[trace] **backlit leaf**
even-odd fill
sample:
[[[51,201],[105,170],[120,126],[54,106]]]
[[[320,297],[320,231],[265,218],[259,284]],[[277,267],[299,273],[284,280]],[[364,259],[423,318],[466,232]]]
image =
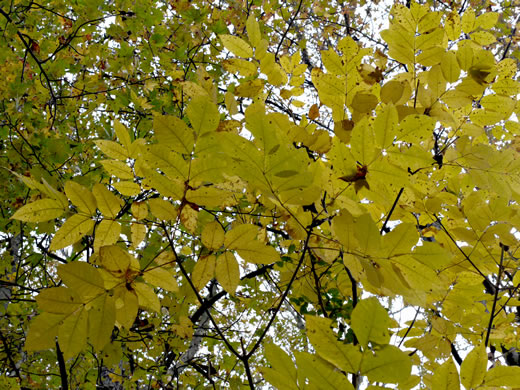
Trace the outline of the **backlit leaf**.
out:
[[[353,310],[351,320],[351,326],[357,338],[362,346],[366,347],[369,341],[379,344],[387,344],[390,340],[390,334],[388,329],[391,323],[389,315],[376,298],[372,297],[361,300]]]
[[[15,212],[11,218],[26,222],[44,222],[56,218],[60,217],[65,211],[61,203],[53,199],[40,199],[24,206],[19,209]]]
[[[91,233],[94,226],[94,222],[91,217],[80,214],[75,214],[65,221],[65,222],[55,235],[53,238],[49,250],[55,251],[73,244],[79,240],[85,235]]]
[[[460,369],[461,383],[465,388],[469,389],[478,387],[483,381],[486,374],[487,362],[487,358],[488,358],[484,344],[475,347],[471,350],[462,363]]]

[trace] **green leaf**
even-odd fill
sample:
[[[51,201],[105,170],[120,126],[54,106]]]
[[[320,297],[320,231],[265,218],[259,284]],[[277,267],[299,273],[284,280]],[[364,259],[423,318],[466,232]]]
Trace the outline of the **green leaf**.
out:
[[[189,155],[192,151],[194,146],[194,139],[193,130],[189,128],[184,121],[176,117],[167,115],[158,115],[154,117],[153,124],[154,132],[160,143],[171,148],[176,152]]]
[[[275,381],[284,383],[284,388],[293,389],[298,389],[297,383],[297,377],[295,364],[288,354],[275,344],[269,343],[264,346],[264,354],[273,369],[266,376],[266,372],[263,369],[264,377],[274,385],[274,383],[266,377],[276,377]]]
[[[351,326],[358,340],[363,347],[367,346],[369,341],[379,344],[387,344],[390,340],[390,335],[388,329],[391,323],[391,319],[385,309],[382,307],[377,298],[373,297],[361,300],[354,309],[351,316]]]

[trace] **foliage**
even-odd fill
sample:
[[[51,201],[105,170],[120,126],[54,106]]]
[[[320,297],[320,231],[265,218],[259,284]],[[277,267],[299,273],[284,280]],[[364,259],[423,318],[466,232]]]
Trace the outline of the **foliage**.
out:
[[[289,389],[426,388],[439,389],[520,387],[518,315],[520,275],[517,271],[520,222],[520,137],[517,71],[516,2],[434,1],[389,5],[383,2],[306,0],[222,1],[48,1],[1,1],[2,32],[0,66],[2,70],[0,136],[1,216],[0,327],[1,388],[269,388]]]

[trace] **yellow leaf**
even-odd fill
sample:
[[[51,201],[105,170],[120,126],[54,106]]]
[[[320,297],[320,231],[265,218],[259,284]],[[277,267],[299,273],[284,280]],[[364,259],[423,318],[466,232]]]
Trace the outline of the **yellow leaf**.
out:
[[[475,23],[476,21],[475,11],[470,7],[468,7],[465,11],[461,19],[461,23],[462,31],[467,34],[471,33],[476,27]]]
[[[380,248],[381,244],[381,237],[378,229],[371,217],[370,214],[364,214],[355,219],[355,227],[354,234],[359,245],[358,248],[359,251],[364,254],[373,255],[377,254]]]
[[[432,390],[460,390],[460,384],[459,375],[456,367],[451,358],[436,369],[435,369],[432,381]]]
[[[117,136],[117,137],[123,146],[128,150],[130,150],[132,142],[131,139],[130,135],[126,127],[117,120],[115,120],[114,123],[114,129]]]
[[[93,143],[107,156],[114,159],[124,161],[130,157],[128,149],[127,150],[117,142],[106,140],[97,140]]]
[[[105,186],[99,183],[96,183],[93,188],[93,194],[97,202],[97,205],[102,214],[106,217],[115,218],[120,210],[122,205],[122,200],[109,191]]]
[[[485,30],[488,30],[494,27],[498,21],[499,15],[497,12],[485,12],[476,18],[476,25],[481,28]]]
[[[54,288],[49,288],[45,289],[36,297],[36,301],[40,310],[47,313],[62,314],[69,314],[75,311],[83,304],[79,296],[72,289],[63,287],[58,287]]]
[[[215,271],[216,265],[216,257],[213,255],[200,257],[195,265],[191,275],[191,280],[195,287],[199,290],[203,288],[210,280],[214,278]]]
[[[386,103],[390,103],[397,104],[401,99],[404,93],[405,89],[404,83],[395,80],[391,80],[382,86],[380,94],[382,102]]]
[[[291,358],[280,348],[272,343],[264,345],[264,353],[272,368],[261,368],[261,371],[265,379],[277,388],[296,390],[300,388],[297,385],[297,375],[295,366]]]
[[[116,319],[115,306],[115,299],[108,294],[104,294],[92,301],[90,310],[88,312],[88,337],[95,350],[100,351],[109,343]]]
[[[249,77],[254,76],[257,72],[257,67],[254,63],[247,60],[240,59],[236,58],[225,60],[221,62],[221,63],[225,70],[231,73],[239,73],[245,77]]]
[[[309,388],[316,388],[322,390],[335,390],[339,389],[350,390],[354,390],[353,386],[343,374],[339,372],[332,366],[317,355],[314,355],[307,352],[302,352],[296,351],[294,354],[296,359],[296,363],[298,367],[298,375],[306,377],[309,382]]]
[[[389,104],[382,109],[378,114],[374,122],[374,126],[375,138],[377,144],[380,148],[385,149],[391,146],[397,133],[398,114],[396,109],[393,104]]]
[[[183,207],[180,217],[180,219],[183,225],[190,233],[195,234],[197,230],[198,220],[198,212],[191,207],[187,206],[189,207]]]
[[[64,358],[67,359],[73,357],[79,353],[86,347],[87,339],[87,328],[88,316],[87,311],[83,308],[82,308],[77,312],[65,318],[63,322],[59,327],[58,332],[58,340],[60,348],[63,352]]]
[[[347,70],[347,62],[342,59],[331,47],[326,51],[321,51],[321,57],[324,65],[328,72],[333,74],[340,75],[345,74]]]
[[[138,223],[132,223],[131,228],[131,234],[132,248],[136,249],[139,246],[146,236],[146,227],[144,224]]]
[[[496,40],[495,36],[491,33],[487,31],[477,31],[471,34],[471,39],[477,43],[482,46],[486,46],[496,42]]]
[[[161,144],[169,147],[176,152],[183,154],[189,154],[192,152],[194,145],[194,140],[193,129],[188,128],[185,122],[175,116],[165,115],[158,115],[154,117],[153,123],[154,133]]]
[[[101,160],[100,162],[108,173],[121,179],[133,179],[134,175],[130,167],[125,164],[124,162],[115,160]]]
[[[419,235],[416,226],[410,223],[400,223],[388,233],[383,236],[383,246],[385,255],[389,257],[410,252],[412,247],[416,245],[419,239]]]
[[[259,25],[253,12],[250,12],[249,16],[246,22],[246,26],[248,37],[250,42],[255,48],[259,45],[261,38],[260,26]]]
[[[373,127],[368,122],[366,119],[362,119],[361,121],[357,122],[352,131],[351,146],[351,151],[354,158],[362,165],[369,165],[374,159],[376,155],[375,140],[375,135]]]
[[[240,38],[236,36],[225,34],[221,34],[219,37],[224,47],[235,55],[239,57],[247,58],[253,56],[253,51],[250,45],[246,42]]]
[[[236,249],[242,246],[246,245],[251,241],[255,239],[258,233],[258,229],[255,225],[249,224],[242,224],[235,227],[229,231],[225,235],[224,246],[228,249]]]
[[[45,222],[59,217],[65,212],[63,205],[59,202],[53,199],[49,199],[41,199],[23,206],[14,213],[11,219],[14,219],[26,222]]]
[[[115,244],[118,240],[120,236],[121,230],[121,225],[119,222],[111,220],[102,220],[95,230],[94,250],[95,248],[96,252],[100,247]]]
[[[352,312],[351,319],[351,327],[360,343],[363,347],[367,346],[369,341],[379,344],[388,344],[390,340],[390,334],[388,329],[391,324],[391,320],[386,310],[382,307],[377,298],[372,297],[361,300],[356,306]]]
[[[118,246],[114,245],[100,247],[99,253],[99,261],[102,266],[109,272],[115,276],[119,278],[125,278],[127,270],[130,266],[131,262],[131,255],[126,251]]]
[[[65,184],[65,192],[70,201],[81,211],[88,214],[92,216],[96,213],[97,205],[95,198],[90,190],[83,186],[75,182],[71,181],[67,181]]]
[[[93,297],[105,293],[104,283],[99,271],[91,265],[84,262],[76,261],[66,264],[59,265],[57,270],[58,274],[62,280],[68,287],[72,289],[80,296],[86,298]]]
[[[239,266],[234,254],[229,252],[225,252],[217,258],[215,274],[216,278],[220,284],[227,292],[234,295],[240,280],[240,275]]]
[[[393,24],[390,29],[381,31],[381,36],[388,44],[389,49],[388,51],[388,55],[398,61],[404,64],[413,64],[415,60],[414,35],[412,32],[405,29],[398,24]]]
[[[148,207],[146,203],[144,202],[133,202],[131,206],[132,215],[133,215],[135,219],[140,220],[145,219],[148,215]]]
[[[54,314],[43,312],[31,321],[24,346],[24,349],[28,351],[36,351],[55,348],[55,339],[58,333],[58,327],[60,323],[64,318],[64,314]]]
[[[382,348],[374,352],[370,349],[365,352],[363,358],[361,365],[361,374],[366,375],[369,381],[380,381],[386,383],[396,383],[405,381],[410,377],[412,363],[409,356],[398,348],[391,345],[387,345]]]
[[[144,280],[152,285],[169,291],[174,292],[180,290],[173,274],[165,269],[157,267],[155,268],[148,269],[143,272],[143,276]]]
[[[356,111],[363,113],[367,113],[372,111],[376,107],[379,102],[378,98],[374,95],[370,93],[360,92],[355,95],[352,101],[351,106]]]
[[[263,81],[260,79],[254,79],[256,80],[246,81],[241,83],[235,88],[234,93],[236,96],[243,97],[252,98],[258,95],[262,92],[264,85]]]
[[[491,386],[491,387],[495,386],[501,388],[507,386],[511,387],[516,388],[520,387],[520,367],[514,366],[496,366],[487,371],[485,377],[484,384],[486,387]]]
[[[114,289],[114,293],[116,314],[116,320],[119,327],[122,327],[128,330],[133,324],[137,315],[138,309],[138,299],[135,291],[127,289],[127,286],[122,286]]]
[[[65,222],[55,235],[52,240],[49,250],[54,251],[64,248],[75,243],[87,234],[91,234],[94,226],[94,222],[91,217],[80,214],[75,214],[65,221]]]
[[[157,295],[152,288],[144,283],[137,282],[139,283],[133,283],[132,286],[138,298],[139,306],[146,309],[150,309],[158,313],[160,312],[161,307],[159,299]]]
[[[331,320],[324,318],[307,315],[305,317],[307,329],[307,336],[318,354],[324,359],[347,373],[355,373],[359,370],[361,359],[361,354],[358,347],[351,344],[345,344],[337,340],[337,338],[330,328],[331,324]]]
[[[134,196],[138,195],[141,191],[141,187],[138,184],[131,181],[119,181],[121,182],[114,183],[112,184],[115,189],[121,194],[124,196]]]
[[[466,357],[462,363],[460,368],[461,382],[463,386],[467,389],[475,388],[482,384],[486,373],[488,357],[485,345],[482,344],[473,348]]]
[[[452,40],[452,41],[456,40],[460,37],[461,31],[461,22],[460,17],[457,11],[455,10],[446,16],[445,29],[448,39]]]
[[[219,124],[220,116],[216,105],[212,102],[208,96],[200,96],[192,99],[186,110],[187,113],[194,131],[197,137],[209,132],[216,130]]]
[[[225,103],[230,115],[234,115],[238,114],[238,106],[233,94],[229,91],[228,90],[225,94]]]
[[[444,77],[448,82],[452,83],[458,80],[460,75],[460,68],[458,64],[457,59],[455,52],[451,51],[448,51],[443,54],[441,62],[440,61],[442,73]]]
[[[163,199],[154,198],[148,200],[149,207],[153,215],[160,220],[169,221],[173,221],[177,219],[178,212],[176,208],[169,202]]]
[[[201,235],[201,241],[208,249],[217,250],[224,244],[224,231],[221,225],[216,221],[214,221],[207,224],[204,228]]]

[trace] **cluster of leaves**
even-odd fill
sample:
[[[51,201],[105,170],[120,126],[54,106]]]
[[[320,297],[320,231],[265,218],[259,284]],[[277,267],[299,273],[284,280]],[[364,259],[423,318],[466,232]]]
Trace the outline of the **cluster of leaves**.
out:
[[[50,1],[48,5],[22,0],[0,4],[3,24],[0,57],[4,81],[1,85],[0,150],[5,186],[0,190],[1,278],[0,360],[2,388],[201,388],[210,387],[303,389],[412,388],[456,389],[520,387],[518,315],[520,279],[517,254],[520,225],[520,136],[518,95],[515,5],[511,2],[409,2],[390,7],[376,2],[280,1],[220,2],[202,0],[159,2]],[[389,22],[377,35],[378,22]]]

